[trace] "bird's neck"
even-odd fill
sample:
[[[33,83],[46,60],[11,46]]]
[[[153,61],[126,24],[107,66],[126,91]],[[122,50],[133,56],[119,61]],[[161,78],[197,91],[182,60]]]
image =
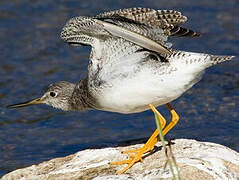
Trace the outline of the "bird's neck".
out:
[[[87,110],[94,109],[95,105],[96,102],[93,101],[95,101],[93,97],[90,93],[88,87],[88,79],[81,79],[76,85],[72,94],[70,105],[72,110],[81,111]]]

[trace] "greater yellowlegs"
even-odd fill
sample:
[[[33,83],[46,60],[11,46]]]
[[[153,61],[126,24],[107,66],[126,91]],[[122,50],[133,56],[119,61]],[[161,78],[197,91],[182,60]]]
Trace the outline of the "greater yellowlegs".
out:
[[[93,109],[124,113],[124,114],[141,112],[151,108],[161,119],[164,135],[175,126],[179,119],[178,115],[169,103],[176,99],[200,80],[205,69],[213,65],[232,59],[234,56],[218,56],[206,54],[181,51],[171,48],[171,44],[166,42],[168,36],[185,36],[196,37],[200,34],[194,31],[178,26],[188,19],[180,14],[182,13],[172,10],[156,10],[144,8],[132,8],[106,12],[94,17],[79,17],[73,18],[64,26],[61,36],[63,40],[72,45],[90,45],[92,48],[88,70],[88,77],[75,84],[68,82],[60,82],[51,84],[48,89],[41,98],[35,99],[27,102],[8,106],[14,108],[37,104],[46,104],[64,110],[84,110]],[[135,163],[142,160],[142,155],[153,149],[159,132],[156,130],[144,146],[140,149],[124,152],[127,153],[135,153],[129,159],[111,164],[128,164],[120,173],[124,172],[131,167]],[[165,127],[166,120],[154,107],[166,104],[170,111],[172,116],[171,122]]]

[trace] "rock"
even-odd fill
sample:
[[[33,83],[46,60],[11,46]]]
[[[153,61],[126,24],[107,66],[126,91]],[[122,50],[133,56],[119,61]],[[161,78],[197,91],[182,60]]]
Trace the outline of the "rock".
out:
[[[161,149],[160,143],[157,143],[158,150],[150,155],[144,158],[143,163],[137,163],[123,175],[116,175],[116,172],[120,171],[125,165],[109,165],[109,162],[123,160],[128,156],[121,153],[122,151],[142,147],[142,144],[140,144],[124,147],[84,150],[63,158],[58,158],[25,168],[19,169],[9,173],[2,177],[2,180],[81,180],[89,179],[100,180],[119,179],[117,180],[134,179],[140,180],[145,179],[155,179],[168,180],[173,178],[168,165],[164,168],[167,159],[165,155],[165,151]],[[171,147],[179,168],[182,179],[193,180],[214,180],[234,180],[239,179],[239,153],[236,152],[224,146],[212,143],[204,142],[199,142],[194,140],[182,139],[173,140]]]

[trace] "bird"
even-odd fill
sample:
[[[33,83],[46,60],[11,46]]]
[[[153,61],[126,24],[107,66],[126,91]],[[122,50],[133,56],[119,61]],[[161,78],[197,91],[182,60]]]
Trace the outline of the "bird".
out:
[[[170,103],[179,97],[201,79],[205,69],[225,61],[231,60],[234,56],[225,56],[183,51],[172,48],[172,44],[168,40],[169,37],[199,37],[200,33],[181,26],[188,18],[175,10],[156,10],[148,8],[137,7],[104,12],[95,16],[79,16],[70,19],[63,28],[61,34],[61,38],[66,42],[72,46],[79,46],[84,45],[91,46],[91,51],[89,61],[87,78],[80,80],[76,83],[61,81],[49,85],[47,90],[40,98],[34,99],[29,101],[8,106],[8,108],[17,108],[37,104],[45,104],[66,111],[100,110],[120,113],[124,114],[137,113],[151,109],[159,118],[165,136],[179,121],[179,116]],[[121,174],[125,172],[129,169],[136,163],[143,160],[143,155],[153,150],[158,140],[159,131],[157,128],[142,148],[122,152],[130,155],[128,159],[116,162],[112,162],[111,165],[127,165],[118,173]],[[166,125],[166,120],[155,107],[166,105],[171,113],[171,121]]]

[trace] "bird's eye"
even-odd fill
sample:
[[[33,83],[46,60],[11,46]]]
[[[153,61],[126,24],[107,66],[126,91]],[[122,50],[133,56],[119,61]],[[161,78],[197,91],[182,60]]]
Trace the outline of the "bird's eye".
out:
[[[56,93],[52,91],[51,93],[50,91],[50,96],[52,97],[56,97]]]

